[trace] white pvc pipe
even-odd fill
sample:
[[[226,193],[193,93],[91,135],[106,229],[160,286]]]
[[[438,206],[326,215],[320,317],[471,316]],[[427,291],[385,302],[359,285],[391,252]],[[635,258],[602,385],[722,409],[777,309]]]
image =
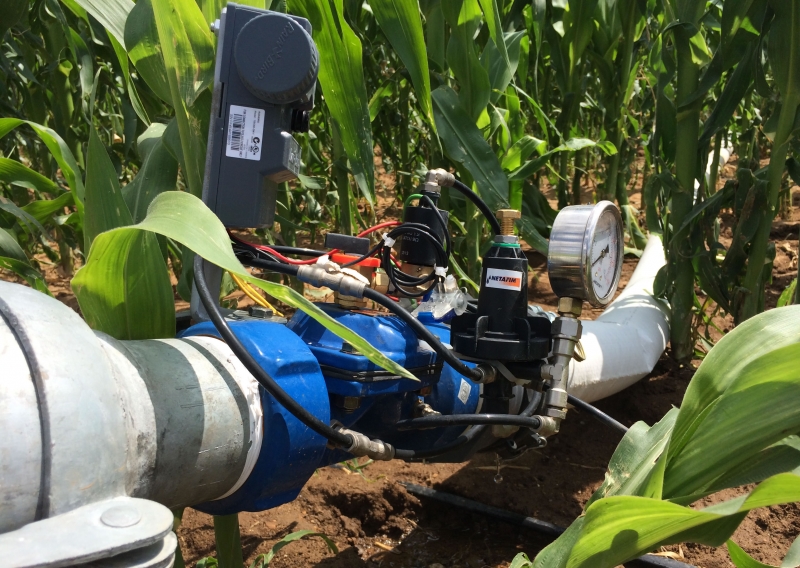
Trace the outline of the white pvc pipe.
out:
[[[658,236],[651,235],[637,267],[624,290],[595,321],[584,321],[581,342],[586,356],[585,360],[579,363],[573,360],[570,367],[569,393],[588,402],[596,401],[616,393],[630,386],[651,372],[665,349],[669,338],[669,312],[666,303],[653,297],[653,285],[656,274],[665,263],[663,244]]]

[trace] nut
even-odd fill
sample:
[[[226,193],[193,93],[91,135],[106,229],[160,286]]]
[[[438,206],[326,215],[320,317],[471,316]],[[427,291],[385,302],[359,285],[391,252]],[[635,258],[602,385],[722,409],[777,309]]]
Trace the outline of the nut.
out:
[[[581,317],[583,303],[581,299],[566,297],[560,297],[558,303],[558,311],[560,315],[568,316]]]
[[[501,225],[501,233],[504,235],[513,235],[514,231],[514,221],[521,218],[521,212],[513,209],[501,209],[496,212],[496,216]]]

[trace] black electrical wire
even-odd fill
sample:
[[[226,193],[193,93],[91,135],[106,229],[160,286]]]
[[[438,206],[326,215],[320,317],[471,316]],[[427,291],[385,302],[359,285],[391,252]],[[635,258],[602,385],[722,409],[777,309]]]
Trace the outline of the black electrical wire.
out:
[[[568,395],[568,402],[577,408],[583,410],[602,423],[624,434],[628,432],[628,428],[613,418],[592,405],[579,399],[572,395]]]
[[[457,449],[472,441],[484,433],[487,427],[486,425],[480,425],[474,427],[460,435],[459,437],[452,441],[443,445],[421,450],[415,450],[395,449],[395,458],[404,460],[427,459],[440,456]]]
[[[257,257],[253,258],[240,258],[240,261],[245,265],[272,271],[296,277],[298,273],[299,265],[294,265],[272,260],[266,260],[262,258]]]
[[[500,224],[494,213],[482,199],[465,184],[456,179],[454,183],[453,187],[461,193],[468,199],[473,202],[489,223],[495,235],[500,235],[502,232]]]
[[[453,441],[438,447],[421,450],[396,450],[396,458],[405,460],[427,459],[445,454],[461,447],[482,435],[488,427],[488,425],[477,425],[466,431]],[[537,410],[542,398],[542,394],[534,390],[528,405],[521,411],[520,416],[529,417]]]
[[[299,256],[316,257],[321,257],[329,252],[306,248],[280,245],[268,245],[269,247],[282,254],[291,254]]]
[[[352,446],[353,442],[352,436],[342,433],[321,421],[302,406],[279,386],[277,382],[271,377],[253,357],[236,336],[220,312],[216,300],[211,293],[205,280],[204,271],[204,259],[197,254],[194,265],[194,283],[201,301],[208,315],[215,327],[232,351],[258,382],[282,405],[293,415],[312,430],[338,446],[346,448]]]
[[[412,329],[419,339],[423,340],[447,363],[457,372],[478,382],[484,378],[482,372],[474,368],[470,368],[449,349],[444,346],[438,338],[415,317],[401,306],[384,295],[369,288],[365,288],[363,296],[386,308],[397,316]]]
[[[400,484],[404,486],[409,493],[438,501],[476,513],[486,515],[508,523],[525,527],[554,539],[559,537],[566,529],[557,525],[518,513],[483,504],[463,497],[440,491],[407,482],[401,481]],[[623,563],[626,568],[652,567],[657,568],[696,568],[688,564],[670,559],[648,554],[633,560]]]
[[[459,414],[455,415],[434,415],[397,421],[396,426],[398,430],[410,430],[445,427],[463,425],[495,425],[516,426],[534,429],[539,429],[542,422],[540,418],[535,416],[530,417],[517,415],[499,414]]]

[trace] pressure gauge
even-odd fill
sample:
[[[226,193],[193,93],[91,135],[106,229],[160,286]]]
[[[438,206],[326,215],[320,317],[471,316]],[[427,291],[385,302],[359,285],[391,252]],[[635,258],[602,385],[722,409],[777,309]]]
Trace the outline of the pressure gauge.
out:
[[[548,269],[551,286],[557,297],[570,297],[588,301],[595,306],[604,306],[611,301],[619,283],[623,259],[623,236],[620,212],[614,204],[608,201],[602,201],[595,205],[565,207],[560,211],[553,224],[549,246]]]

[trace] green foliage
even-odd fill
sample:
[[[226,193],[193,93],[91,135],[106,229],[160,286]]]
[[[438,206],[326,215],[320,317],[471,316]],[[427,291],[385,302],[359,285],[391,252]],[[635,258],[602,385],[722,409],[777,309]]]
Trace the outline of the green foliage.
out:
[[[800,356],[800,305],[770,311],[750,319],[723,338],[706,357],[691,382],[680,409],[674,409],[652,428],[638,422],[625,436],[613,456],[605,481],[588,503],[585,513],[555,542],[538,555],[534,565],[545,567],[613,567],[664,545],[690,541],[718,547],[726,542],[749,510],[800,500],[800,413],[789,400],[800,384],[796,362]],[[705,496],[727,488],[762,482],[747,495],[701,509],[686,506]]]
[[[161,235],[186,246],[210,262],[242,278],[283,302],[305,312],[355,347],[370,360],[390,372],[415,380],[412,374],[389,359],[357,334],[331,318],[291,288],[253,277],[234,256],[226,230],[219,220],[200,200],[185,192],[170,191],[161,194],[152,201],[145,219],[139,224],[117,228],[98,235],[94,242],[85,266],[79,270],[72,282],[73,289],[87,321],[93,327],[121,339],[174,336],[174,308],[163,258],[155,254],[159,247],[153,233]],[[154,251],[145,246],[145,238],[153,237]]]
[[[334,554],[338,554],[338,549],[334,542],[326,535],[322,533],[309,530],[300,530],[289,534],[280,540],[266,553],[258,555],[251,564],[249,568],[264,568],[268,566],[276,554],[284,547],[292,542],[306,538],[317,537],[321,538],[325,543],[330,551]]]
[[[218,558],[212,557],[206,557],[198,561],[196,568],[237,568],[243,565],[237,514],[226,516],[214,516],[214,523]],[[251,564],[250,568],[267,568],[276,554],[284,547],[293,542],[307,538],[318,537],[322,539],[333,554],[338,554],[338,549],[334,542],[325,534],[309,530],[300,530],[291,533],[279,540],[268,552],[257,555]],[[221,550],[227,551],[224,555]]]

